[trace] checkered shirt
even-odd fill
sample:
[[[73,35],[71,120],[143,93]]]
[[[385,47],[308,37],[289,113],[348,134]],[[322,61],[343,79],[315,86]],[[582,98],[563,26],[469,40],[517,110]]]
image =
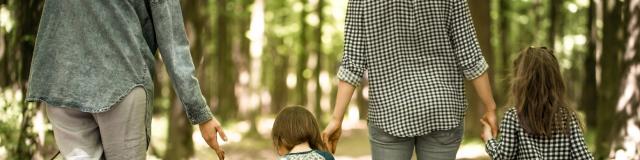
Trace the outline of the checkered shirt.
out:
[[[464,79],[473,79],[483,74],[488,67],[479,47],[467,4],[465,0],[384,0],[378,1],[356,0],[348,0],[345,34],[345,47],[343,59],[338,72],[339,79],[355,86],[359,85],[366,70],[369,83],[369,100],[368,121],[391,135],[402,137],[411,137],[424,135],[433,131],[446,130],[456,127],[462,123],[467,104],[465,96]]]
[[[562,132],[556,131],[554,135],[548,138],[544,137],[536,136],[531,135],[525,132],[519,123],[517,112],[513,107],[505,113],[505,114],[500,126],[500,134],[498,140],[494,139],[489,140],[486,146],[486,150],[492,159],[510,159],[541,160],[590,160],[594,159],[588,150],[585,142],[581,128],[575,115],[571,116],[569,120],[569,133],[567,134]]]

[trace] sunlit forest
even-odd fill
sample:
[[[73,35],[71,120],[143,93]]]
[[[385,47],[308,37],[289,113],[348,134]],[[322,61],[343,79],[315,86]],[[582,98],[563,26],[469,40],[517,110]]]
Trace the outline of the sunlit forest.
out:
[[[314,113],[322,128],[329,122],[335,98],[338,81],[336,74],[342,58],[347,0],[181,0],[182,12],[194,62],[202,91],[214,114],[223,125],[229,140],[221,144],[228,159],[275,159],[277,155],[270,138],[271,127],[277,112],[289,105],[303,105]],[[640,159],[640,54],[640,0],[468,0],[478,39],[484,55],[490,66],[489,74],[500,120],[509,99],[507,91],[514,58],[521,49],[531,46],[547,46],[555,51],[568,89],[567,96],[571,106],[576,108],[583,125],[589,149],[597,159]],[[0,0],[0,159],[49,159],[57,153],[51,125],[48,121],[44,107],[39,104],[25,102],[31,60],[44,1],[40,0]],[[180,102],[173,90],[160,56],[156,54],[155,90],[153,103],[152,138],[147,154],[148,159],[218,159],[202,138],[196,127],[189,124]],[[365,80],[352,99],[342,126],[344,130],[335,155],[337,159],[371,159],[367,127],[368,88]],[[467,109],[463,141],[457,157],[461,159],[488,159],[480,136],[481,126],[479,121],[483,108],[469,85],[466,92],[470,105]]]

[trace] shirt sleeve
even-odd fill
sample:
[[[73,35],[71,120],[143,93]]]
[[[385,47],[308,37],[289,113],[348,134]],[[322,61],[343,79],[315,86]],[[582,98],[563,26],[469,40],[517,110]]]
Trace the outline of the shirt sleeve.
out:
[[[366,46],[363,16],[364,10],[363,0],[348,0],[345,30],[345,46],[343,59],[337,75],[338,79],[346,82],[354,86],[359,86],[364,74],[365,70],[367,67]]]
[[[459,68],[461,69],[466,79],[475,79],[484,73],[489,67],[483,56],[477,40],[473,23],[470,14],[469,8],[466,0],[452,0],[451,11],[449,17],[449,36],[453,51],[457,59]]]
[[[588,151],[587,146],[585,142],[583,133],[581,128],[578,122],[576,115],[573,115],[570,123],[571,145],[572,159],[590,160],[594,159],[590,152]]]
[[[179,0],[152,0],[150,5],[153,24],[155,29],[156,39],[162,58],[172,82],[173,87],[176,93],[183,105],[187,116],[191,124],[198,124],[212,119],[212,114],[201,92],[198,80],[195,75],[195,68],[192,61],[189,45],[184,28],[183,19]]]
[[[514,109],[512,109],[506,113],[501,123],[500,128],[500,132],[499,139],[493,139],[489,140],[486,146],[486,150],[490,157],[495,160],[506,159],[514,159],[517,152],[518,141],[517,136],[517,127],[518,129],[516,118],[516,114]]]

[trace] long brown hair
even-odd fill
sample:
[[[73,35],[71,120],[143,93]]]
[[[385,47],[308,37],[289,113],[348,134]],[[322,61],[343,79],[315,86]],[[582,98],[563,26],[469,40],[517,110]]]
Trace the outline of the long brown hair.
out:
[[[318,150],[327,151],[327,149],[321,139],[319,126],[316,120],[312,114],[306,109],[300,106],[290,106],[292,107],[287,107],[280,111],[275,120],[273,125],[272,132],[272,138],[273,142],[276,147],[284,147],[288,150],[290,150],[296,145],[307,142],[309,143],[310,148]]]
[[[549,137],[555,133],[554,130],[558,130],[568,134],[569,117],[573,114],[573,110],[569,107],[565,101],[565,85],[562,78],[558,61],[554,55],[552,50],[545,47],[536,48],[534,47],[529,47],[521,51],[514,63],[514,67],[513,78],[511,84],[511,103],[515,106],[518,113],[519,121],[525,132],[533,135]]]

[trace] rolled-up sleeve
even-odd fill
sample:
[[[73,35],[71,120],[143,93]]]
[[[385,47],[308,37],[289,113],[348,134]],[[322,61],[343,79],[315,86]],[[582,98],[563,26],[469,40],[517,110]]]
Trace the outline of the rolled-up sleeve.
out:
[[[365,71],[367,67],[366,46],[366,37],[364,29],[364,25],[363,16],[364,8],[362,0],[348,0],[345,30],[345,47],[341,65],[339,69],[337,77],[341,80],[346,82],[354,86],[359,86],[363,77]]]
[[[453,4],[451,5],[451,11],[449,17],[449,35],[453,50],[458,61],[459,66],[466,79],[475,79],[484,73],[489,67],[483,56],[476,37],[475,31],[466,0],[453,0]]]
[[[195,68],[193,64],[189,48],[189,44],[184,27],[182,14],[179,0],[152,0],[150,6],[158,47],[168,73],[172,81],[173,88],[183,105],[187,116],[191,124],[198,124],[210,120],[213,116],[200,89],[199,83],[195,75]]]

